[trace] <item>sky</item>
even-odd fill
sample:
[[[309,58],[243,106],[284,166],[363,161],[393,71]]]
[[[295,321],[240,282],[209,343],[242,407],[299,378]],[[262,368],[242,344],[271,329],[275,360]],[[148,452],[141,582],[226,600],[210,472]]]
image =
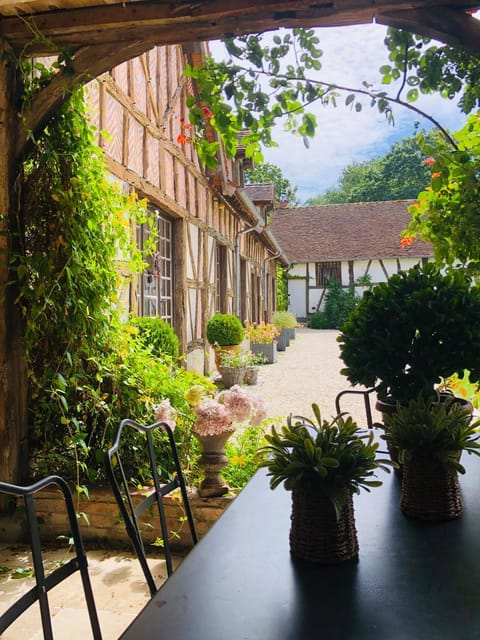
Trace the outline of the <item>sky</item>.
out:
[[[280,146],[263,150],[265,161],[279,166],[284,176],[298,189],[297,196],[301,203],[338,185],[338,180],[344,167],[354,162],[360,162],[384,155],[396,141],[413,134],[416,121],[422,127],[428,129],[432,126],[416,114],[394,105],[395,126],[388,124],[384,115],[379,114],[377,108],[370,108],[366,97],[363,109],[360,113],[353,111],[340,100],[338,108],[317,106],[311,110],[316,113],[318,125],[317,133],[307,149],[301,138],[284,131],[281,126],[276,127],[273,137]],[[388,52],[383,42],[386,32],[386,27],[374,24],[347,27],[318,29],[319,47],[323,50],[321,76],[322,80],[347,86],[360,87],[363,81],[371,82],[378,89],[390,89],[380,83],[379,67],[388,62]],[[423,96],[414,104],[434,117],[444,126],[454,131],[462,127],[465,117],[456,106],[457,100],[449,101],[437,95]],[[213,56],[218,58],[222,54],[220,46],[211,44]]]

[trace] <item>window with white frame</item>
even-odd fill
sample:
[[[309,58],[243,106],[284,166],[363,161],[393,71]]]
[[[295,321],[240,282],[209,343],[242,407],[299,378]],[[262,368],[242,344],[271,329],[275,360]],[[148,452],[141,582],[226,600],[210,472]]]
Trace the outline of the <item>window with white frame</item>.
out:
[[[140,316],[158,316],[169,323],[173,324],[173,258],[172,221],[155,211],[155,225],[157,232],[156,248],[153,254],[147,257],[148,267],[138,280],[138,297],[139,305],[138,312]],[[148,224],[142,224],[137,227],[138,245],[141,250],[146,246],[151,232]]]

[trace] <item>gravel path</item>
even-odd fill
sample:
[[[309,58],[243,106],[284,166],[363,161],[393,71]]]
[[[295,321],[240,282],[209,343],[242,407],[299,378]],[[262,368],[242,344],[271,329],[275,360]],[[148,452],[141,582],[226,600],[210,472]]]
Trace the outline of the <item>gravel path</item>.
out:
[[[305,328],[296,329],[296,338],[284,352],[278,352],[278,363],[261,366],[255,392],[263,396],[267,404],[268,417],[285,419],[290,413],[312,417],[311,403],[318,404],[323,418],[328,419],[335,415],[335,398],[339,392],[350,387],[348,380],[339,373],[344,364],[339,355],[339,346],[336,340],[338,332],[334,330],[316,330]],[[342,410],[350,413],[361,427],[366,426],[363,400],[350,396],[350,400],[342,402]],[[373,410],[373,420],[380,420],[380,415]]]

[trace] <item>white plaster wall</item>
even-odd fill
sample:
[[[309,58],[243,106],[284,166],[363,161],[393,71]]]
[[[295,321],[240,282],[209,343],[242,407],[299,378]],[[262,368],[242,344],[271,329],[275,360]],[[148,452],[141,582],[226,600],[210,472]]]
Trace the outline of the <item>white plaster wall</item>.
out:
[[[192,224],[189,224],[188,231],[189,237],[190,247],[193,257],[194,264],[198,266],[198,237],[199,231],[198,227]],[[189,251],[186,251],[186,257],[187,265],[186,272],[187,278],[192,279],[194,278],[194,271]]]
[[[298,318],[306,317],[307,313],[306,306],[306,280],[288,279],[288,287],[289,301],[288,310]],[[306,263],[298,263],[292,267],[288,274],[291,276],[305,277],[306,273]]]

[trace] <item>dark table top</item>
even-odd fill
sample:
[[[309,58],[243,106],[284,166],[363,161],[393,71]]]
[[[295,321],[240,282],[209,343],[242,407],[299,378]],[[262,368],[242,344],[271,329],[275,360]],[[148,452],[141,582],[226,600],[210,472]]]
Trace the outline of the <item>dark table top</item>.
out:
[[[462,459],[468,473],[460,478],[465,507],[462,519],[441,523],[419,523],[403,516],[399,508],[401,482],[398,477],[378,471],[384,486],[354,497],[356,522],[360,549],[359,560],[342,565],[320,566],[295,560],[290,556],[288,538],[290,523],[291,494],[281,487],[271,491],[264,471],[258,472],[225,513],[148,604],[121,637],[126,640],[279,640],[480,640],[480,458],[464,455]]]

